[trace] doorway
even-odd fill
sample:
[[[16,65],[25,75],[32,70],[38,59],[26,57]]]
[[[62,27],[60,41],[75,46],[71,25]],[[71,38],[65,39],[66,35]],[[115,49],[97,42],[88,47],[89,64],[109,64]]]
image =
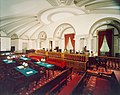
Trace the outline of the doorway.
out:
[[[103,56],[112,56],[114,51],[112,50],[114,50],[113,47],[113,29],[105,29],[107,30],[102,30],[98,31],[98,55]]]
[[[53,43],[52,41],[49,41],[49,45],[50,51],[52,51]]]

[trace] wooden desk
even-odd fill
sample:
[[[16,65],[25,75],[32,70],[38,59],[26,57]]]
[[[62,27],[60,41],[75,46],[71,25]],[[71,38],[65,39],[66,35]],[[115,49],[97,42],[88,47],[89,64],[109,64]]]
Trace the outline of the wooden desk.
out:
[[[54,76],[54,65],[53,64],[49,64],[44,62],[34,62],[34,64],[47,68],[45,69],[48,70],[48,79],[50,75],[50,70],[51,68]]]

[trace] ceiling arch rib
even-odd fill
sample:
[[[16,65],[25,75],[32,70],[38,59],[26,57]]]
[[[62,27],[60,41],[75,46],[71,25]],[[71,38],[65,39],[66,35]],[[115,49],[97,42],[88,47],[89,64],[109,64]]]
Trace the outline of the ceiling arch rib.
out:
[[[58,6],[59,5],[57,1],[58,0],[46,0],[53,6]]]
[[[120,20],[115,18],[105,18],[101,19],[94,23],[90,29],[90,30],[89,34],[92,34],[93,35],[96,29],[97,29],[102,26],[107,25],[108,25],[115,27],[119,32],[120,30]],[[119,33],[120,35],[120,32]]]
[[[35,32],[32,33],[30,37],[31,39],[36,37],[35,34],[36,34],[40,31],[41,27],[45,26],[42,24],[40,25],[39,26],[35,31]]]
[[[25,17],[16,19],[12,19],[5,21],[1,21],[0,27],[7,26],[5,25],[11,24],[15,22],[20,22],[18,21],[24,20],[28,18],[32,18],[31,19],[36,17],[32,16],[30,17]]]
[[[119,36],[120,34],[118,27],[117,27],[113,24],[109,24],[105,23],[107,24],[103,24],[96,27],[92,35],[92,36],[96,36],[97,32],[96,34],[97,29],[98,31],[100,27],[105,26],[111,26],[117,29]]]
[[[27,23],[27,24],[20,27],[10,33],[9,36],[15,33],[19,36],[21,34],[28,29],[30,29],[28,28],[36,23],[36,21],[33,22],[29,23]]]
[[[10,30],[11,28],[16,27],[16,26],[21,24],[24,23],[28,22],[29,20],[33,20],[29,18],[29,19],[22,20],[18,22],[15,22],[11,24],[6,25],[2,27],[0,27],[1,29],[6,31],[6,32]],[[32,19],[35,21],[36,19],[37,18]]]
[[[60,25],[55,29],[54,35],[53,33],[53,37],[57,38],[61,38],[64,31],[65,30],[69,28],[73,28],[71,24],[65,23],[64,23]]]
[[[77,13],[73,12],[65,11],[61,11],[63,12],[58,12],[52,13],[49,15],[48,16],[47,20],[51,22],[53,22],[60,19],[65,18],[63,16],[59,16],[61,15],[65,15],[67,19],[67,17],[69,17],[73,16],[78,15]],[[58,17],[59,17],[59,18],[58,19]]]
[[[13,34],[11,37],[11,40],[17,39],[18,37],[18,35],[17,34]]]
[[[100,1],[102,2],[93,3],[85,5],[85,8],[89,10],[92,10],[97,9],[103,7],[107,7],[116,6],[116,4],[114,2],[110,1]]]
[[[14,31],[11,32],[7,35],[9,36],[13,35],[15,32],[18,36],[20,35],[16,32],[22,32],[27,28],[25,27],[21,28],[18,28]]]
[[[36,21],[32,21],[27,23],[26,23],[23,25],[22,25],[19,27],[15,29],[9,33],[7,34],[9,35],[13,35],[11,34],[18,33],[20,31],[21,32],[27,27],[28,27],[29,24],[34,22]]]
[[[29,37],[30,39],[30,37],[33,33],[34,32],[37,30],[40,24],[41,23],[36,23],[35,25],[31,26],[28,30],[24,31],[24,33],[19,36],[22,37],[24,35],[28,35]]]
[[[69,5],[73,4],[73,1],[75,0],[46,0],[53,6],[65,5]]]
[[[74,0],[74,4],[75,2],[76,6],[81,7],[85,5],[86,5],[86,4],[91,2],[91,0]],[[97,0],[92,0],[92,2],[95,1]]]
[[[43,11],[39,13],[38,12],[38,16],[39,20],[46,24],[49,24],[58,20],[60,20],[60,17],[62,20],[63,17],[66,18],[76,15],[85,14],[85,12],[84,11],[79,9],[80,8],[70,7],[58,7],[54,8],[50,8]],[[54,20],[52,19],[55,18]]]
[[[115,9],[109,9],[111,8],[107,9],[103,9],[105,10],[99,9],[95,9],[90,11],[89,13],[93,14],[91,13],[96,14],[103,14],[107,12],[107,14],[112,14],[110,13],[115,14],[120,14],[120,11]]]
[[[20,15],[14,15],[8,16],[0,17],[0,21],[4,21],[13,19],[17,19],[27,17],[36,17],[34,18],[38,17],[34,15],[22,15],[18,14]]]
[[[7,34],[9,35],[13,32],[19,31],[21,28],[27,27],[29,23],[37,22],[34,20],[30,20],[32,21],[27,21],[26,23],[22,23],[19,25],[15,25],[17,26],[10,29],[12,30],[9,30]]]
[[[69,5],[73,4],[73,1],[75,0],[67,0],[67,5]]]
[[[29,25],[27,25],[29,26],[25,28],[27,29],[19,33],[19,37],[20,37],[25,34],[26,34],[27,30],[28,31],[33,27],[39,24],[39,22],[35,22],[33,23]],[[28,33],[28,35],[29,35],[29,34]]]

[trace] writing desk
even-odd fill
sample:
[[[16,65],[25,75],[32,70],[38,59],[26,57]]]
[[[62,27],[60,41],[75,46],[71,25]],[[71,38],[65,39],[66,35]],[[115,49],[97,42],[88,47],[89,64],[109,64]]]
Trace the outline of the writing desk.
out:
[[[50,76],[50,71],[49,70],[51,69],[54,76],[54,65],[53,64],[49,64],[45,62],[34,62],[34,64],[44,67],[48,70],[48,79]]]

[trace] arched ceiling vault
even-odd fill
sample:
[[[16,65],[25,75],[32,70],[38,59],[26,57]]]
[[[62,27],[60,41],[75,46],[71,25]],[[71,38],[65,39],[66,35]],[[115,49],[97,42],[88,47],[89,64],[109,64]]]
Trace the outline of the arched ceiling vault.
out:
[[[107,25],[112,26],[118,30],[120,36],[120,20],[115,18],[104,18],[102,19],[101,19],[94,23],[91,28],[89,34],[93,34],[91,35],[95,36],[93,35],[98,33],[95,33],[97,29],[103,26]]]
[[[10,0],[12,2],[9,2],[9,0],[1,0],[0,1],[1,4],[0,9],[1,12],[0,17],[0,31],[2,31],[7,34],[10,38],[13,34],[17,34],[18,36],[18,38],[24,37],[26,35],[31,39],[36,39],[34,35],[37,33],[41,32],[41,28],[46,25],[50,24],[59,20],[64,19],[75,16],[86,14],[98,13],[101,14],[120,14],[120,4],[119,0]],[[31,5],[32,3],[32,7]],[[113,25],[113,22],[112,23]]]

